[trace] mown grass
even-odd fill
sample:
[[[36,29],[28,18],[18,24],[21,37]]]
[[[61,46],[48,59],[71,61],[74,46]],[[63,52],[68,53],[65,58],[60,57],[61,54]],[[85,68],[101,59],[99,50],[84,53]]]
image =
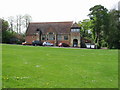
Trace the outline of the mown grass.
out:
[[[102,50],[84,49],[80,49],[62,48],[42,47],[25,46],[13,45],[2,45],[2,73],[2,87],[5,88],[117,88],[118,86],[118,50]]]

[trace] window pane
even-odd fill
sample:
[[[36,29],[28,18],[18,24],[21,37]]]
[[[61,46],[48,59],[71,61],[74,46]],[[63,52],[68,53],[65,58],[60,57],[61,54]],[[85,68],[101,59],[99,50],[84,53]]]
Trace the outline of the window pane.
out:
[[[49,34],[48,36],[48,40],[55,40],[55,36],[53,34]]]
[[[64,36],[64,40],[68,40],[68,36],[66,36],[68,35]]]
[[[42,40],[45,40],[46,36],[44,35],[42,35]]]
[[[49,32],[49,34],[53,34],[53,32]]]
[[[60,35],[58,35],[57,38],[58,40],[62,40],[62,36]]]
[[[79,32],[81,30],[79,29],[71,29],[71,32]]]

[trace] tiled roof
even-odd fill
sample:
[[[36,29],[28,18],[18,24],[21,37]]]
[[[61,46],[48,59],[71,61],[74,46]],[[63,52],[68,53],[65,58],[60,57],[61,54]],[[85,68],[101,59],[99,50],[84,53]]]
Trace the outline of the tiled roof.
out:
[[[73,24],[73,22],[71,21],[67,22],[33,22],[29,23],[28,30],[27,28],[26,35],[31,35],[38,32],[37,29],[41,30],[42,33],[45,34],[48,32],[54,32],[58,34],[69,34],[70,33],[70,29]]]

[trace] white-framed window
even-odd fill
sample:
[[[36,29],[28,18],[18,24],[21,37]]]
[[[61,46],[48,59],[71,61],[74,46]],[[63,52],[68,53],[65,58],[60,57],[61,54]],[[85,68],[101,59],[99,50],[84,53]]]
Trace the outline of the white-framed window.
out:
[[[46,35],[42,35],[42,40],[45,40],[46,39]]]
[[[71,32],[80,32],[80,29],[71,29]]]
[[[65,35],[64,38],[64,40],[68,40],[68,35]]]
[[[79,31],[80,33],[80,29],[76,29],[78,33]]]
[[[49,34],[48,36],[48,40],[55,40],[55,36],[53,34]]]
[[[62,35],[57,35],[57,40],[62,40]]]
[[[55,40],[55,36],[53,32],[48,32],[47,39],[48,40]]]
[[[71,29],[71,32],[74,32],[74,29]]]

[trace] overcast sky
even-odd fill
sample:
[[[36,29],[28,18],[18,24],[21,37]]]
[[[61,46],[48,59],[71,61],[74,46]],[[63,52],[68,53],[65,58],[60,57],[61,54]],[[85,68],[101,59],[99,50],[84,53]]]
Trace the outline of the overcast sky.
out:
[[[98,5],[100,4],[104,6],[108,9],[116,8],[117,6],[118,1],[120,1],[120,0],[1,0],[0,11],[0,18],[4,17],[5,19],[10,16],[15,16],[21,14],[21,15],[28,14],[32,16],[32,21],[37,22],[45,22],[68,21],[79,21],[88,18],[87,16],[89,13],[89,8],[93,7],[94,5]]]

